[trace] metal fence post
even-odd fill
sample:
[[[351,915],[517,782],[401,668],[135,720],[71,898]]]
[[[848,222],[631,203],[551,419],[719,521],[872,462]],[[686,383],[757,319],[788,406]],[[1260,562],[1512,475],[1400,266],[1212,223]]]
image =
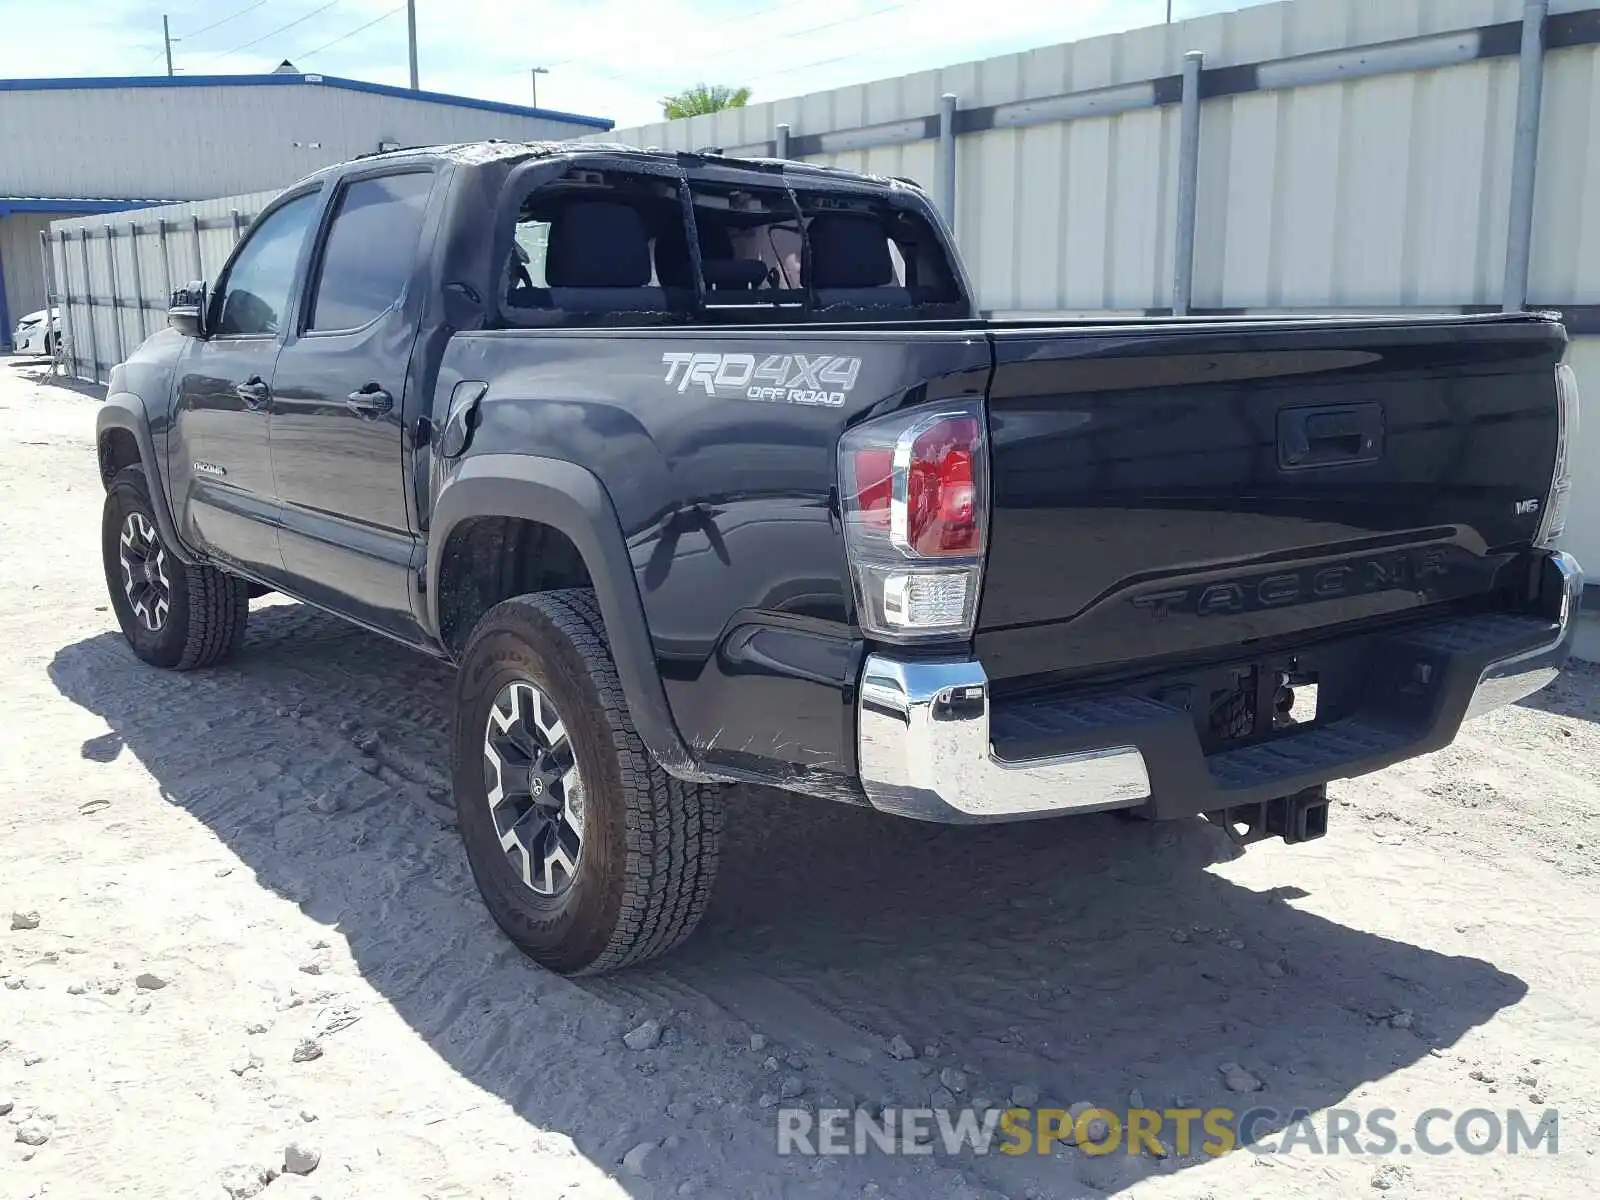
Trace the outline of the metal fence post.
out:
[[[42,268],[46,302],[47,347],[51,350],[52,363],[51,370],[52,375],[59,373],[62,355],[61,337],[56,328],[56,316],[63,304],[55,288],[51,241],[47,229],[41,229],[39,234],[42,256]]]
[[[173,291],[170,262],[168,250],[168,221],[164,218],[158,220],[156,225],[158,242],[158,249],[161,261],[163,288],[161,295],[165,306],[170,303],[170,298]]]
[[[940,96],[939,125],[938,188],[937,197],[941,213],[953,234],[955,229],[956,186],[957,181],[955,119],[958,97],[953,93],[945,93]]]
[[[240,211],[236,208],[230,210],[234,243],[236,244],[240,239],[243,222]]]
[[[1503,311],[1521,311],[1526,305],[1530,269],[1538,150],[1541,120],[1544,60],[1544,28],[1549,0],[1525,0],[1521,37],[1518,100],[1509,205]]]
[[[79,366],[76,310],[72,295],[70,258],[68,248],[68,233],[64,229],[59,231],[56,241],[61,257],[60,262],[63,306],[65,319],[63,332],[69,352],[63,364],[72,378],[79,378]]]
[[[88,248],[89,233],[86,228],[80,228],[79,233],[80,255],[84,279],[90,361],[91,369],[90,378],[94,383],[99,384],[99,363],[92,280]]]
[[[121,301],[120,286],[115,255],[115,229],[108,223],[103,226],[106,240],[106,255],[110,298],[112,331],[114,336],[115,362],[120,364],[126,356],[121,314]]]
[[[199,280],[205,277],[202,254],[201,239],[201,225],[199,216],[190,216],[193,240],[194,272],[190,279]]]
[[[791,127],[786,123],[776,124],[775,133],[775,156],[779,159],[787,159],[789,155],[789,143]]]
[[[1175,316],[1189,315],[1192,300],[1197,199],[1201,104],[1200,87],[1204,56],[1202,51],[1188,51],[1184,56],[1180,121],[1179,165],[1174,262],[1172,309]]]
[[[145,318],[146,308],[141,268],[139,258],[139,228],[136,222],[130,220],[129,239],[133,280],[133,299],[135,314],[136,345],[141,344],[149,335]]]

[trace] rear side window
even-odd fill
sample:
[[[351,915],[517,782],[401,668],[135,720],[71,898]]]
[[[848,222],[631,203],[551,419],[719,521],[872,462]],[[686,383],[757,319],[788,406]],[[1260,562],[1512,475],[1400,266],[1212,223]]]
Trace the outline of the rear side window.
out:
[[[944,247],[931,225],[918,213],[877,202],[840,197],[801,194],[800,203],[805,222],[809,259],[801,274],[818,310],[828,319],[851,310],[915,310],[919,316],[953,315],[940,310],[960,303],[960,293]]]
[[[803,306],[802,277],[802,224],[791,194],[782,188],[695,180],[690,184],[698,256],[708,310],[743,309],[787,305],[797,310]],[[691,260],[685,239],[680,235],[678,251],[687,285],[692,287]]]
[[[526,273],[529,286],[541,288],[546,287],[545,267],[549,245],[550,222],[545,220],[530,220],[517,224],[514,235],[516,255]],[[520,279],[513,264],[513,283]]]
[[[693,284],[686,270],[676,274],[660,266],[668,244],[686,245],[683,206],[677,179],[619,171],[578,168],[530,192],[521,203],[501,281],[502,309],[513,323],[529,325],[647,323],[686,318],[694,300]]]
[[[909,199],[809,181],[806,188],[773,170],[731,170],[715,164],[679,177],[596,166],[578,165],[526,192],[521,199],[498,282],[502,319],[513,325],[793,322],[800,320],[921,320],[972,315],[941,236]]]
[[[346,186],[337,201],[306,326],[311,331],[328,331],[361,328],[399,301],[416,262],[416,251],[434,175],[423,171],[359,180]]]

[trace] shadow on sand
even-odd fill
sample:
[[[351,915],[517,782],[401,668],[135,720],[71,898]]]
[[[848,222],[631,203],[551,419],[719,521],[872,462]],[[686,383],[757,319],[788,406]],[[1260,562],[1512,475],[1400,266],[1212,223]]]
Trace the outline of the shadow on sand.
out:
[[[948,1172],[876,1158],[822,1173],[771,1153],[773,1120],[754,1103],[774,1082],[745,1044],[752,1028],[804,1063],[808,1099],[923,1105],[938,1083],[924,1063],[893,1061],[882,1048],[897,1033],[970,1074],[968,1097],[1005,1101],[1015,1083],[1036,1084],[1048,1104],[1091,1098],[1121,1106],[1135,1087],[1149,1106],[1263,1103],[1281,1111],[1323,1107],[1455,1040],[1525,995],[1524,983],[1475,958],[1454,957],[1347,928],[1296,908],[1294,887],[1256,894],[1206,869],[1232,852],[1225,838],[1199,821],[1156,826],[1095,817],[968,830],[905,823],[862,810],[747,788],[732,792],[718,890],[700,934],[669,959],[612,978],[565,983],[519,958],[484,915],[465,871],[444,792],[449,670],[300,605],[257,607],[245,651],[233,665],[184,677],[140,665],[114,632],[60,648],[48,670],[62,694],[105,719],[113,732],[83,745],[84,758],[105,763],[126,744],[175,803],[206,824],[270,887],[343,934],[364,977],[454,1070],[505,1101],[531,1126],[565,1132],[606,1170],[638,1139],[678,1131],[709,1195],[857,1195],[864,1180],[882,1179],[888,1195],[945,1195]],[[1114,1193],[1149,1175],[1182,1170],[1200,1160],[1088,1159],[1074,1151],[1064,1160],[990,1157],[957,1163],[968,1179],[1015,1196]],[[671,1014],[668,1053],[708,1065],[702,1078],[666,1064],[653,1076],[616,1039],[633,1018]],[[1224,1090],[1217,1065],[1243,1062],[1268,1085],[1248,1099]],[[564,1038],[592,1043],[596,1061],[562,1070]],[[1420,1014],[1413,1030],[1393,1030],[1381,1018],[1403,1008]],[[379,733],[378,752],[364,755],[352,742],[364,730]]]

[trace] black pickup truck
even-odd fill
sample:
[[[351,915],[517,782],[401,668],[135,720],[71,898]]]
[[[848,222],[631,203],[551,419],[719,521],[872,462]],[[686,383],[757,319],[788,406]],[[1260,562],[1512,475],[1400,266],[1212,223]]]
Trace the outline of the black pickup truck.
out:
[[[388,153],[325,170],[288,189],[256,219],[216,281],[178,292],[165,328],[114,371],[98,429],[105,572],[118,621],[140,659],[178,670],[214,663],[241,645],[250,597],[274,589],[457,665],[452,772],[460,829],[493,917],[525,952],[560,971],[604,971],[662,952],[689,934],[706,905],[717,858],[723,783],[751,781],[930,821],[975,824],[1115,809],[1146,820],[1209,816],[1239,840],[1314,838],[1326,829],[1326,784],[1446,746],[1466,718],[1544,686],[1565,660],[1583,584],[1578,564],[1558,550],[1578,402],[1561,325],[1549,315],[1287,319],[981,320],[946,228],[918,186],[799,164],[572,144],[485,144]]]

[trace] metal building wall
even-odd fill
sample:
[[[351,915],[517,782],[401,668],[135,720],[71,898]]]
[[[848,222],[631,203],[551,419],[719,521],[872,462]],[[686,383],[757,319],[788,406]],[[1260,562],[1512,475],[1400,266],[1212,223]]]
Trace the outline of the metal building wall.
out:
[[[596,126],[428,99],[418,99],[314,82],[316,77],[272,77],[280,82],[194,86],[192,81],[121,87],[29,88],[30,81],[8,81],[0,89],[0,195],[196,198],[282,187],[318,168],[377,150],[381,140],[416,145],[498,138],[515,139],[567,138],[593,132]]]
[[[1204,53],[1191,304],[1197,309],[1299,310],[1499,307],[1505,279],[1523,0],[1293,0],[708,115],[595,135],[595,140],[686,151],[715,146],[730,154],[772,154],[914,180],[941,197],[941,96],[954,95],[954,229],[983,306],[999,314],[1166,310],[1174,302],[1179,159],[1179,79],[1187,50]],[[1600,565],[1600,219],[1600,1],[1550,0],[1528,302],[1565,311],[1575,338],[1569,356],[1591,401],[1591,415],[1576,445],[1577,491],[1566,543],[1583,559]]]
[[[147,77],[119,80],[0,80],[0,259],[11,318],[41,306],[43,263],[36,238],[27,235],[37,222],[4,215],[6,196],[57,204],[90,197],[84,211],[101,211],[115,200],[135,198],[201,198],[283,187],[318,168],[378,150],[382,142],[410,145],[481,140],[571,138],[609,125],[601,119],[380,86],[323,76]],[[0,330],[0,349],[9,344],[8,328]]]
[[[44,215],[16,213],[0,217],[0,263],[4,269],[4,307],[11,324],[15,324],[23,315],[45,307],[45,291],[40,258],[40,233],[48,228],[50,217]],[[0,331],[0,339],[9,334],[10,329]]]

